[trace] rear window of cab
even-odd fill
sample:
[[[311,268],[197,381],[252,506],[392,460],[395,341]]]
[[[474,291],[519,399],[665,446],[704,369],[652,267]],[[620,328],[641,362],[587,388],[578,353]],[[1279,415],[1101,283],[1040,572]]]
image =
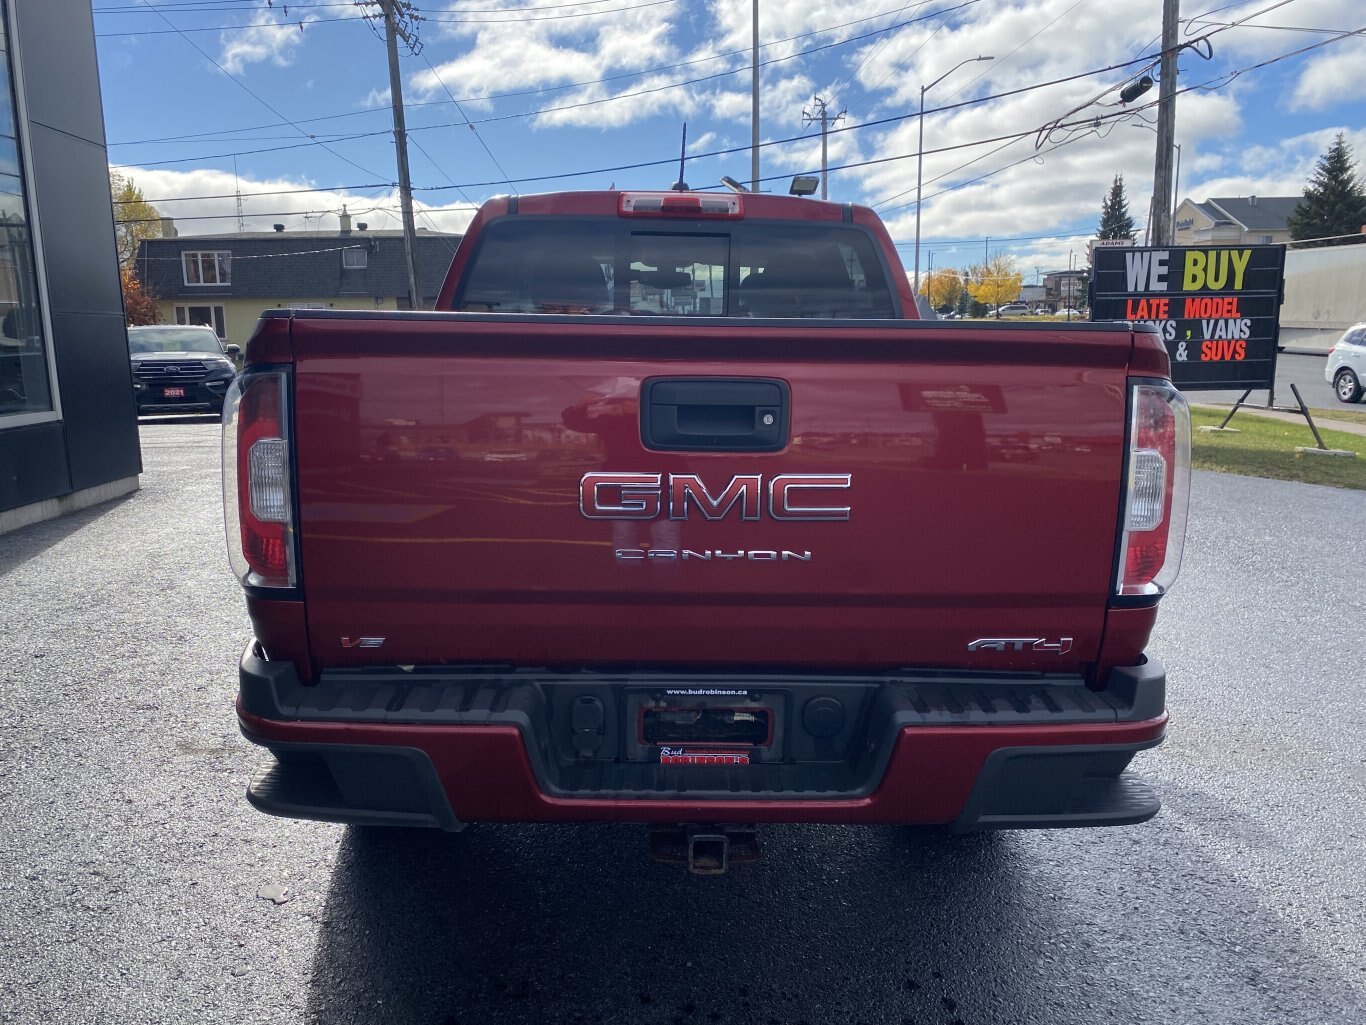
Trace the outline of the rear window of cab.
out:
[[[456,311],[493,313],[604,314],[721,317],[896,319],[901,312],[873,240],[859,228],[803,222],[763,221],[687,230],[615,219],[518,216],[493,220],[485,227],[453,304]]]

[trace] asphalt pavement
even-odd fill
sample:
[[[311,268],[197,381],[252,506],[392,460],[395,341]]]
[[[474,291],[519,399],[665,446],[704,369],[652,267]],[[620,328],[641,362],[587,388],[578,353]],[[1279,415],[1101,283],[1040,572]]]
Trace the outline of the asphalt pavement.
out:
[[[1296,403],[1290,385],[1295,384],[1308,408],[1334,408],[1363,409],[1360,405],[1345,406],[1337,400],[1331,385],[1325,379],[1326,355],[1301,352],[1285,352],[1277,355],[1274,403],[1278,407],[1294,407]],[[1232,405],[1242,394],[1242,390],[1222,391],[1189,391],[1186,398],[1193,403]],[[1252,392],[1249,402],[1265,405],[1270,397],[1267,389]]]
[[[1197,1025],[1366,1022],[1366,688],[1361,687],[1366,634],[1366,504],[1358,492],[1197,472],[1184,576],[1165,603],[1151,650],[1169,667],[1172,720],[1168,742],[1135,763],[1166,800],[1158,818],[1138,827],[949,837],[895,828],[780,827],[762,830],[763,861],[708,880],[648,861],[643,829],[624,826],[474,826],[459,835],[371,832],[259,816],[241,797],[258,752],[240,738],[232,711],[236,662],[250,629],[224,557],[214,424],[143,422],[144,488],[126,499],[0,537],[5,623],[0,649],[0,1021],[18,1023],[230,1022],[491,1025],[510,1022],[791,1025],[1049,1023]]]

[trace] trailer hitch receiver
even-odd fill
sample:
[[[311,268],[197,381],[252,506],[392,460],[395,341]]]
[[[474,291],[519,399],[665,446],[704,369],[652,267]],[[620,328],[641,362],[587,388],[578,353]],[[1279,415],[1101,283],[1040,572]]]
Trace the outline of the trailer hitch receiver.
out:
[[[662,863],[686,866],[690,873],[697,875],[720,875],[725,873],[731,864],[758,861],[759,848],[752,825],[712,825],[692,824],[683,825],[653,826],[650,831],[651,854],[653,859]]]

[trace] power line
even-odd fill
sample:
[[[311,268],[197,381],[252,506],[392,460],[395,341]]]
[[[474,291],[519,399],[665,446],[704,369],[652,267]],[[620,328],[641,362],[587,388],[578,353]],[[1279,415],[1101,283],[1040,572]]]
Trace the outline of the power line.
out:
[[[610,173],[618,171],[635,170],[672,164],[674,157],[611,167],[496,181],[469,182],[459,185],[422,187],[417,191],[442,191],[453,188],[491,187],[506,184],[518,184]],[[930,109],[925,113],[934,113],[973,106],[979,104],[1110,72],[1141,62],[1150,61],[1151,57],[1142,57],[1130,61],[994,94]],[[909,113],[848,126],[831,130],[832,134],[865,129],[895,123],[916,117],[918,113]],[[1001,136],[979,142],[963,144],[927,151],[932,153],[945,152],[1005,139],[1016,139],[1027,136],[1037,130]],[[693,160],[732,155],[737,152],[747,151],[750,147],[744,146],[690,155]],[[761,148],[806,141],[804,135],[782,139],[760,142]],[[883,162],[887,159],[904,159],[915,154],[845,165],[832,169],[839,170]],[[425,130],[463,124],[457,121],[448,125],[424,126]],[[766,181],[789,177],[785,174],[762,179]],[[1126,113],[1147,108],[1132,108]],[[1088,120],[1076,124],[1089,124]],[[469,122],[475,124],[484,122]],[[146,202],[161,202],[151,200]],[[494,118],[485,120],[499,120]]]
[[[436,23],[485,25],[520,24],[527,22],[559,21],[621,13],[676,3],[680,0],[646,0],[642,3],[597,11],[568,14],[491,19],[450,18],[424,15],[422,20]],[[120,37],[192,32],[202,33],[235,31],[256,28],[302,29],[307,25],[348,22],[363,20],[359,15],[339,18],[313,18],[296,22],[265,22],[257,24],[202,27],[179,29],[96,33],[96,38]],[[516,10],[500,10],[492,13],[520,13]]]
[[[195,13],[188,8],[205,7],[215,7],[219,9],[244,10],[260,10],[259,4],[250,0],[173,0],[173,2],[148,5],[161,10],[187,9],[180,13]],[[595,3],[604,3],[610,0],[576,0],[572,2],[532,7],[483,9],[479,8],[447,8],[445,13],[475,14],[480,13],[521,13],[589,6]],[[355,7],[353,0],[306,0],[306,2],[283,5],[302,9],[308,8]],[[124,5],[111,7],[92,7],[96,13],[146,13],[141,6]]]
[[[175,216],[170,218],[116,218],[114,224],[160,223],[164,219],[171,219],[177,224],[190,221],[223,220],[235,220],[235,213],[228,214]],[[338,213],[337,209],[333,207],[324,209],[279,211],[273,212],[253,212],[247,215],[249,219],[272,217],[311,217]],[[456,205],[426,208],[424,212],[439,214],[476,211],[479,205],[471,203],[466,205]],[[397,208],[381,205],[377,205],[353,212],[351,216],[363,216],[375,212],[387,213]]]
[[[311,188],[303,188],[266,191],[242,194],[244,199],[284,195],[361,191],[380,188],[387,189],[391,188],[393,183],[365,183],[367,184]],[[145,202],[151,205],[173,202],[235,198],[238,193],[198,196],[167,197],[158,199],[122,200],[112,200],[113,205],[122,205]]]
[[[553,180],[672,165],[674,157],[631,164],[500,181],[464,183],[460,185],[420,187],[417,191],[431,192],[446,191],[452,188],[470,188]],[[1152,60],[1152,56],[1143,56],[1132,60],[1085,72],[932,109],[926,113],[962,108],[1109,72]],[[1215,89],[1240,75],[1330,44],[1353,35],[1366,33],[1364,28],[1346,32],[1250,66],[1237,69],[1196,85],[1183,87],[1179,92]],[[1062,124],[1056,127],[1099,127],[1108,122],[1128,117],[1153,107],[1155,102],[1113,113]],[[928,150],[927,153],[950,152],[1001,141],[1015,141],[1034,135],[1039,129],[1025,131]],[[830,170],[846,170],[915,157],[915,153],[911,153],[844,164]],[[911,113],[840,128],[835,132],[854,131],[902,121],[918,115]],[[691,155],[694,160],[731,155],[749,150],[749,145]],[[804,136],[766,141],[759,145],[766,147],[808,141]],[[342,191],[338,189],[306,189],[259,193],[254,195],[288,194],[294,192]],[[150,203],[187,200],[193,198],[233,198],[229,195],[220,197],[173,197],[168,200],[144,200]],[[768,176],[764,181],[786,179],[789,174]],[[346,188],[371,188],[377,186],[365,185]],[[1183,48],[1194,44],[1184,42]]]
[[[491,150],[482,136],[471,122],[458,101],[438,72],[424,53],[420,55],[437,81],[455,106],[457,111],[468,126],[497,169],[504,177],[504,182],[510,177]]]
[[[691,59],[678,63],[602,77],[597,79],[465,98],[462,102],[489,101],[550,93],[604,84],[625,79],[644,77],[725,58],[748,55],[748,49],[738,49]],[[368,110],[354,111],[298,119],[294,122],[283,122],[202,133],[190,133],[178,136],[116,142],[108,142],[107,146],[123,146],[183,141],[225,134],[263,130],[289,124],[309,124],[314,122],[383,113],[383,108],[377,107]],[[892,12],[883,12],[874,15],[762,43],[761,48],[766,49],[813,36],[821,35],[878,19]],[[865,33],[831,45],[841,46],[860,41],[878,33]],[[450,100],[413,102],[407,106],[445,106]],[[809,51],[802,51],[784,59],[794,59]],[[748,70],[748,64],[737,70]]]
[[[409,132],[415,132],[467,125],[478,125],[573,110],[714,80],[749,70],[746,66],[700,78],[667,84],[647,89],[526,112],[490,116],[482,119],[413,127]],[[1139,58],[1127,62],[987,96],[980,99],[942,106],[926,112],[931,113],[954,109],[1089,77],[1126,67],[1151,58]],[[264,148],[139,163],[141,167],[161,166],[296,149],[311,143],[301,143],[288,146]],[[790,60],[849,42],[826,44],[804,50],[797,54],[760,62],[761,67]],[[881,125],[916,117],[917,112],[849,126],[836,131],[847,131]],[[556,176],[548,176],[476,183],[480,185],[512,184],[522,182],[549,180]],[[346,141],[386,134],[386,130],[341,136],[335,141]],[[730,154],[731,150],[708,154],[693,154],[694,158]],[[628,170],[653,164],[642,164],[606,170]],[[964,0],[959,9],[979,1]],[[803,137],[778,141],[783,143],[798,141]],[[766,147],[775,143],[769,142],[759,144]],[[326,145],[320,141],[316,145]]]
[[[899,22],[895,20],[912,4],[908,1],[897,11],[892,24],[883,29],[879,34],[885,36],[876,43],[870,47],[864,57],[850,74],[843,77],[842,81],[830,90],[831,94],[838,96],[843,88],[854,81],[859,73],[868,62],[890,42],[892,37],[885,34],[922,19],[905,22]],[[930,0],[916,5],[917,10],[927,5]],[[943,29],[942,24],[932,35]]]
[[[188,37],[180,33],[187,43],[221,72],[270,111],[283,122],[288,123],[303,135],[307,136],[307,132],[292,122],[284,115],[228,71]],[[378,177],[375,173],[336,152],[325,144],[319,143],[327,152],[373,177]],[[141,0],[142,4],[154,12],[169,26],[174,30],[175,26],[146,0]]]

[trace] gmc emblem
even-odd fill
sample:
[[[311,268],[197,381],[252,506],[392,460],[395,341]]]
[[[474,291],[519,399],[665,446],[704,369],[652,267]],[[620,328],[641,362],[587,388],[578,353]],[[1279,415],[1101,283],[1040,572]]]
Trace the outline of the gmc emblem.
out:
[[[848,521],[851,506],[838,504],[840,497],[826,492],[850,489],[852,474],[777,474],[765,481],[761,474],[735,476],[714,494],[696,474],[624,473],[595,472],[583,475],[580,485],[580,510],[585,519],[653,520],[665,514],[672,520],[686,520],[694,508],[705,520],[721,520],[737,509],[741,521],[760,521],[765,510],[770,519],[781,521]]]

